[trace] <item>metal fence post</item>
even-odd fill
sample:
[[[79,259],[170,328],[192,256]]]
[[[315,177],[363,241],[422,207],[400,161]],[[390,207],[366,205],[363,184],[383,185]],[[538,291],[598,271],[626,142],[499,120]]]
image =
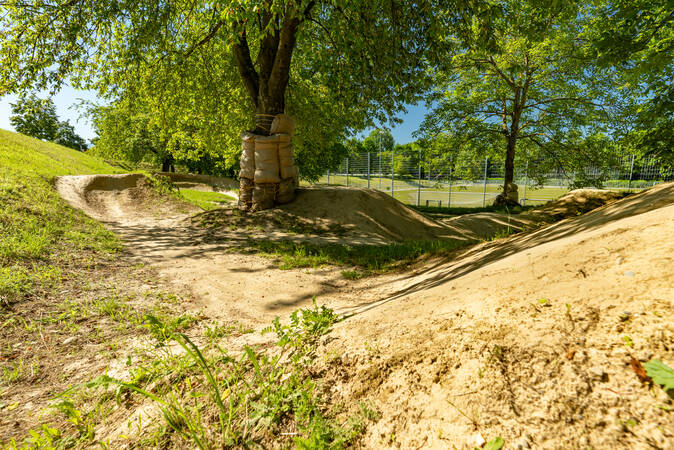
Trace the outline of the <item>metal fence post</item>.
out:
[[[391,177],[391,196],[394,197],[394,173],[395,157],[395,153],[393,149],[392,152],[392,158]]]
[[[483,207],[487,206],[486,205],[486,201],[487,181],[487,175],[488,161],[488,157],[486,157],[485,160],[484,179],[483,198]]]
[[[450,157],[450,162],[448,178],[448,207],[451,207],[451,193],[452,173],[452,167],[453,157]]]
[[[635,156],[633,153],[631,161],[630,174],[628,184],[628,191],[632,190],[631,189],[631,183],[633,176],[633,171]]]
[[[422,155],[419,155],[418,168],[418,185],[417,200],[416,205],[418,206],[420,205],[421,189],[421,165],[422,167],[420,156]]]
[[[525,178],[523,194],[522,202],[522,206],[526,206],[526,194],[528,179],[528,170],[529,160],[527,156],[527,158],[525,172]]]
[[[378,153],[379,169],[379,190],[383,189],[382,188],[382,169],[381,156],[381,152]]]
[[[349,159],[347,156],[346,163],[346,185],[348,188],[349,184]]]
[[[328,168],[327,175],[327,184],[330,185],[330,171]]]
[[[370,171],[371,159],[370,152],[368,152],[367,155],[368,156],[367,161],[367,184],[368,190],[370,187],[370,175],[371,169]]]

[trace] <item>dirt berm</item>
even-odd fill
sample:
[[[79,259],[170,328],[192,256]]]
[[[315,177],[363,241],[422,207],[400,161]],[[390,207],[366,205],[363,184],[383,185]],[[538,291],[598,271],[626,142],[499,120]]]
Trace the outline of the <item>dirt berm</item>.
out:
[[[353,316],[336,327],[323,348],[323,372],[334,403],[357,406],[362,401],[378,411],[381,417],[367,430],[363,448],[444,448],[472,449],[497,436],[504,438],[508,449],[674,449],[674,394],[640,380],[634,368],[655,357],[674,368],[674,184],[669,183],[623,199],[579,217],[570,218],[540,230],[477,246],[447,260],[425,265],[416,275],[399,283],[399,294],[352,310]]]

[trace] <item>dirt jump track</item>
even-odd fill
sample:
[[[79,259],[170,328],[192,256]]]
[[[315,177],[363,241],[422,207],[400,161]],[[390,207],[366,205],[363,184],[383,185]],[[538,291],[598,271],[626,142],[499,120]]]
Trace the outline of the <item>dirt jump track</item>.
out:
[[[125,240],[132,258],[154,264],[169,281],[191,290],[205,314],[259,327],[311,303],[312,297],[350,317],[336,326],[324,345],[323,372],[334,400],[356,409],[359,402],[370,402],[380,413],[380,419],[365,432],[363,448],[472,448],[499,434],[506,440],[506,448],[674,448],[674,402],[662,389],[641,383],[629,365],[632,357],[643,362],[655,357],[674,367],[674,184],[669,183],[620,199],[613,195],[580,191],[527,216],[469,215],[443,221],[430,220],[379,193],[362,189],[322,188],[304,190],[295,202],[280,209],[284,215],[323,232],[289,233],[277,227],[263,230],[195,227],[194,208],[178,202],[158,203],[140,175],[60,177],[55,184],[59,193],[72,205],[103,222]],[[448,257],[425,261],[409,271],[346,281],[337,268],[279,270],[268,258],[239,251],[247,239],[261,237],[333,242],[378,243],[412,239],[472,239],[509,226],[523,229],[547,216],[570,217],[530,232],[471,246]],[[568,213],[604,205],[580,216]]]

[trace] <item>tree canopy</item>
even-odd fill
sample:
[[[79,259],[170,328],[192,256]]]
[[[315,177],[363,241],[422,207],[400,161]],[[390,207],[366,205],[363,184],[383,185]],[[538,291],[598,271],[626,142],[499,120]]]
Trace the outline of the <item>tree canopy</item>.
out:
[[[193,128],[193,144],[234,164],[237,159],[238,135],[244,128],[255,128],[258,133],[266,132],[271,115],[286,111],[298,120],[296,144],[300,161],[312,151],[327,152],[353,132],[389,120],[408,103],[418,100],[430,83],[425,64],[438,39],[437,33],[453,24],[458,27],[471,7],[480,12],[480,2],[441,2],[434,0],[380,2],[376,0],[274,0],[210,2],[182,1],[159,3],[150,0],[109,2],[6,1],[0,24],[5,33],[0,53],[0,94],[30,89],[57,88],[67,80],[79,88],[94,88],[115,102],[125,98],[143,101],[153,122],[171,135]]]
[[[611,113],[617,103],[613,89],[615,73],[593,63],[579,39],[585,25],[581,9],[574,4],[526,2],[505,0],[501,2],[503,14],[494,19],[494,46],[488,47],[475,38],[454,45],[444,64],[438,67],[435,77],[433,101],[435,105],[422,124],[420,135],[433,139],[442,134],[445,147],[454,149],[455,154],[467,150],[482,157],[500,153],[505,165],[504,194],[514,179],[514,162],[517,152],[526,152],[546,170],[553,166],[561,170],[574,170],[577,177],[582,177],[582,168],[593,161],[603,162],[612,148],[605,145],[602,137],[610,128]],[[576,179],[584,184],[594,180]]]
[[[623,129],[625,140],[636,152],[659,156],[674,163],[674,58],[674,0],[656,2],[647,0],[600,1],[588,15],[592,18],[585,34],[592,44],[593,56],[605,67],[615,67],[622,77],[621,89],[627,94],[632,104]]]
[[[56,134],[58,126],[58,119],[55,106],[51,99],[40,99],[33,93],[27,95],[23,95],[14,103],[10,105],[12,113],[10,117],[10,123],[17,132],[40,139],[47,140],[53,140]]]
[[[249,129],[265,134],[273,115],[284,111],[298,120],[294,143],[301,174],[312,180],[349,150],[348,138],[365,129],[389,123],[407,104],[416,102],[432,90],[429,100],[433,107],[420,132],[435,148],[480,155],[501,155],[510,182],[516,156],[524,151],[535,159],[534,174],[553,168],[577,172],[590,161],[605,161],[619,150],[615,142],[647,153],[671,157],[674,102],[672,76],[674,1],[631,0],[584,2],[505,0],[402,1],[356,0],[265,0],[210,2],[101,1],[11,0],[1,3],[0,94],[38,89],[57,89],[66,82],[80,88],[92,88],[109,101],[112,109],[122,107],[145,129],[161,135],[162,149],[174,158],[194,167],[205,161],[228,170],[238,164],[241,130]],[[372,147],[376,141],[365,139],[361,144]],[[432,143],[441,137],[442,146]]]

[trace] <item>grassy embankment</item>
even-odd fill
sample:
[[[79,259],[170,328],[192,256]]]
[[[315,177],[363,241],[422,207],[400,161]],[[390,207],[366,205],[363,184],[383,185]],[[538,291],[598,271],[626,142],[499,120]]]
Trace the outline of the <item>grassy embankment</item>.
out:
[[[64,175],[102,173],[113,173],[118,171],[97,159],[86,156],[80,152],[6,131],[0,129],[0,298],[9,303],[18,296],[27,294],[49,286],[64,276],[63,269],[73,257],[82,251],[89,251],[99,256],[114,254],[119,248],[119,243],[113,234],[105,230],[101,225],[82,214],[67,207],[52,188],[52,181],[55,176]]]
[[[310,448],[344,445],[356,439],[374,413],[364,406],[354,415],[330,409],[322,399],[320,386],[310,376],[316,341],[337,320],[330,310],[316,308],[294,315],[288,327],[277,322],[269,330],[276,333],[276,350],[247,347],[227,351],[228,339],[248,332],[235,323],[206,324],[203,317],[182,307],[189,300],[162,289],[161,282],[149,268],[124,264],[119,240],[98,223],[67,206],[52,189],[54,175],[108,173],[118,171],[99,160],[59,146],[0,130],[0,342],[0,448],[67,448],[97,445],[106,448],[122,443],[163,448],[292,445]],[[162,414],[141,424],[134,414],[147,398]],[[115,443],[98,434],[101,429],[115,430],[120,426],[125,430]],[[108,375],[108,367],[122,367],[115,378]],[[133,421],[133,429],[126,430],[127,421]]]

